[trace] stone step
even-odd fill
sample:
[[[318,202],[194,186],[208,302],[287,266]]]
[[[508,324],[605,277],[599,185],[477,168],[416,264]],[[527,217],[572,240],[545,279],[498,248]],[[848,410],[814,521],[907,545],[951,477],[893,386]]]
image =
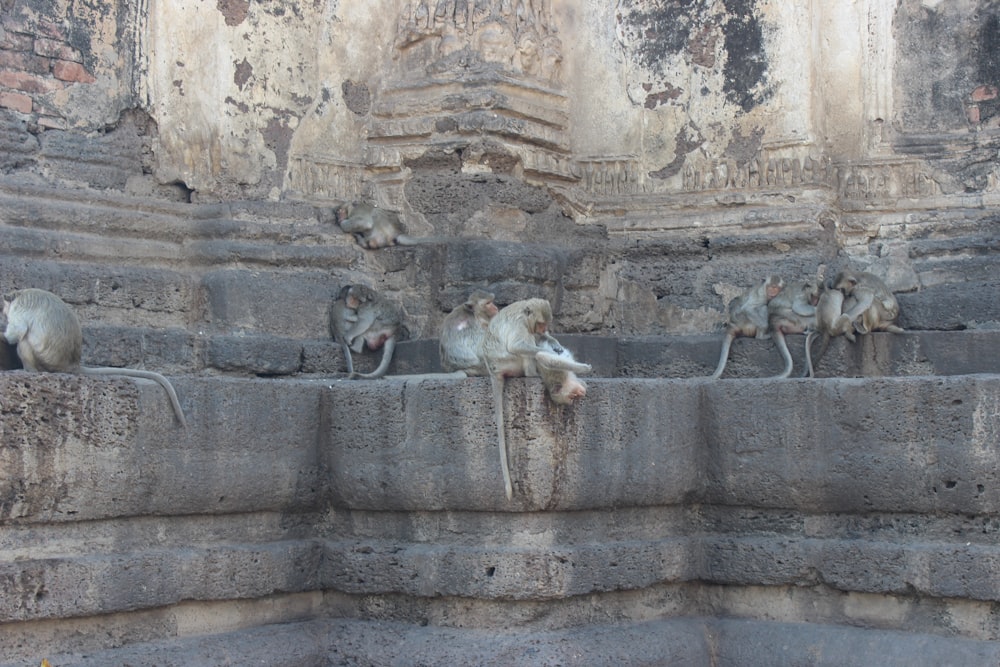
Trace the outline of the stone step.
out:
[[[893,667],[995,664],[1000,658],[1000,642],[977,641],[961,638],[834,625],[693,617],[649,620],[633,623],[604,621],[581,628],[527,631],[510,628],[485,629],[431,626],[391,622],[327,619],[293,622],[217,634],[205,634],[125,646],[113,649],[54,653],[35,650],[31,656],[48,656],[51,664],[63,667],[103,667],[120,664],[135,667],[182,667],[221,664],[257,664],[275,667],[336,664],[351,667],[370,665],[475,665],[485,667],[502,667],[510,665],[561,665],[581,667],[610,667],[626,664],[671,665],[729,665],[770,667],[775,664],[805,664],[821,666],[878,665]],[[16,667],[25,662],[0,662],[0,667]]]
[[[192,645],[142,649],[143,637],[177,638],[170,623],[196,628],[196,618],[219,614],[218,632],[314,617],[396,621],[408,633],[425,623],[442,633],[461,616],[479,630],[499,613],[514,634],[530,631],[534,618],[562,617],[573,637],[613,616],[630,629],[645,621],[641,608],[668,617],[744,615],[753,620],[805,620],[803,646],[815,646],[816,625],[869,627],[876,646],[893,630],[996,642],[1000,627],[987,611],[1000,601],[1000,452],[1000,376],[991,374],[815,380],[592,379],[588,396],[571,409],[551,406],[538,379],[511,379],[505,397],[514,499],[506,500],[500,475],[488,380],[358,381],[174,377],[190,426],[180,430],[160,387],[148,381],[9,372],[0,374],[0,580],[6,581],[0,619],[11,631],[0,662],[34,658],[32,637],[61,632],[63,652],[76,651],[74,628],[104,628],[94,636],[129,638],[87,648],[97,656],[119,644],[136,664]],[[164,627],[163,613],[178,615]]]
[[[1000,355],[993,353],[1000,345],[1000,329],[972,329],[963,331],[916,331],[900,334],[876,333],[861,337],[853,344],[841,337],[832,339],[826,354],[815,364],[816,377],[847,377],[957,375],[1000,372]],[[718,361],[724,335],[719,334],[617,337],[577,334],[557,334],[558,340],[579,359],[594,366],[592,377],[695,378],[711,375]],[[782,372],[784,363],[773,340],[738,338],[733,343],[723,378],[766,378]],[[402,341],[397,347],[390,373],[398,375],[439,372],[440,365],[437,339]],[[805,369],[804,335],[786,335],[788,347],[793,359],[793,378],[801,377]],[[813,358],[819,352],[820,342],[813,342]]]

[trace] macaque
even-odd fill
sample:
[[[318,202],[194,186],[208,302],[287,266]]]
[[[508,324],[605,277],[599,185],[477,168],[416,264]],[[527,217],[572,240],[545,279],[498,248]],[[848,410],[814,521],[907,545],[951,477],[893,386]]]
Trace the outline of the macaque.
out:
[[[351,350],[360,353],[366,346],[369,351],[383,350],[382,358],[377,368],[369,374],[352,373],[351,378],[377,379],[385,375],[391,362],[396,341],[405,337],[407,332],[402,322],[403,318],[401,310],[389,300],[366,287],[363,293],[367,295],[359,304],[356,310],[356,320],[351,325],[345,335]],[[354,285],[352,290],[363,286]]]
[[[357,340],[348,338],[348,334],[358,321],[358,310],[360,306],[374,298],[374,292],[369,288],[363,285],[345,285],[341,289],[337,297],[331,305],[329,316],[329,327],[332,338],[341,346],[345,359],[348,375],[354,375],[351,347]]]
[[[816,307],[819,296],[819,289],[815,282],[805,281],[784,290],[768,303],[768,321],[771,334],[785,363],[783,371],[775,377],[788,378],[793,370],[793,361],[785,339],[786,334],[803,333],[815,327]]]
[[[586,394],[586,384],[576,376],[576,372],[588,372],[592,369],[589,364],[581,364],[575,361],[572,354],[558,343],[554,337],[547,336],[540,342],[540,346],[548,349],[536,355],[537,368],[548,395],[553,402],[560,405],[571,405],[577,398],[583,398]],[[575,372],[564,368],[562,362],[568,362],[579,366]]]
[[[768,303],[782,292],[784,285],[782,278],[776,275],[771,275],[760,284],[730,301],[728,305],[728,324],[717,368],[711,377],[716,380],[721,376],[726,366],[731,345],[735,338],[741,336],[765,339],[769,337],[768,322]]]
[[[82,348],[82,330],[75,312],[58,296],[45,290],[32,288],[18,291],[5,299],[3,308],[7,321],[4,337],[9,344],[17,346],[17,354],[24,368],[29,371],[76,373],[91,375],[120,375],[152,380],[160,384],[167,393],[174,411],[181,425],[186,428],[186,420],[175,391],[170,382],[163,376],[156,372],[124,368],[102,367],[87,367],[80,364]]]
[[[489,373],[494,397],[494,410],[498,433],[498,444],[506,496],[508,500],[512,498],[513,490],[510,476],[504,424],[503,399],[504,380],[508,377],[530,377],[539,376],[539,363],[548,371],[588,372],[591,366],[563,358],[557,350],[563,350],[547,331],[552,319],[551,306],[547,300],[535,298],[515,302],[502,309],[490,320],[483,346],[484,362]]]
[[[805,344],[806,366],[807,364],[806,377],[814,377],[814,364],[818,365],[820,360],[827,350],[831,337],[843,335],[849,339],[852,343],[856,340],[851,319],[843,313],[845,302],[844,293],[827,285],[821,294],[816,307],[816,317],[815,328],[807,333]],[[817,334],[821,336],[820,348],[814,362],[811,352],[812,343]]]
[[[833,288],[842,291],[846,297],[854,299],[854,303],[845,309],[844,313],[852,322],[857,333],[866,334],[875,331],[885,331],[893,333],[904,333],[903,329],[894,323],[899,314],[898,301],[883,281],[873,274],[866,272],[856,272],[849,270],[844,270],[837,275],[833,282]]]
[[[343,204],[336,212],[336,221],[343,231],[354,235],[360,246],[370,249],[377,249],[395,245],[413,245],[419,242],[406,234],[406,229],[396,212],[376,207],[370,204],[358,202]]]
[[[498,307],[494,304],[494,294],[481,290],[477,290],[471,293],[466,301],[453,309],[444,319],[440,336],[440,359],[443,370],[447,372],[463,371],[470,376],[480,376],[488,374],[481,351],[490,320],[498,313]]]

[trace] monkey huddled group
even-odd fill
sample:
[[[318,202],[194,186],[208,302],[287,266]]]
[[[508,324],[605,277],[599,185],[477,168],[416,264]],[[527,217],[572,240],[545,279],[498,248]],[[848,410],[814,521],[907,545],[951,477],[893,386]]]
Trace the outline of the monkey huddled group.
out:
[[[506,496],[510,499],[513,493],[506,444],[503,404],[504,380],[509,377],[540,377],[550,399],[557,404],[568,405],[586,395],[586,385],[576,375],[591,372],[591,365],[576,361],[548,330],[553,318],[550,302],[540,298],[521,300],[499,309],[494,302],[494,293],[476,289],[444,318],[439,338],[440,361],[444,373],[402,377],[408,378],[488,376],[491,381],[500,458]],[[385,375],[396,340],[402,328],[400,310],[369,288],[359,285],[347,285],[342,287],[330,310],[330,328],[333,338],[343,348],[349,377],[376,378]],[[351,352],[360,352],[366,347],[370,350],[384,349],[379,368],[369,374],[354,373]]]
[[[438,339],[442,373],[430,374],[435,377],[490,377],[505,493],[509,500],[513,493],[506,445],[503,401],[504,381],[510,377],[539,377],[552,403],[570,405],[587,394],[587,386],[577,375],[591,372],[591,365],[576,361],[549,331],[553,317],[550,302],[540,298],[524,299],[498,309],[491,292],[476,289],[444,318]],[[780,276],[772,275],[728,303],[726,331],[718,364],[711,378],[716,379],[723,375],[732,343],[738,337],[773,338],[785,364],[779,377],[788,378],[794,365],[784,336],[793,333],[805,333],[806,376],[812,376],[832,337],[843,335],[853,343],[857,337],[874,331],[903,332],[895,323],[900,305],[885,283],[871,273],[845,270],[825,282],[808,280],[787,285]],[[25,370],[106,375],[124,375],[154,380],[164,388],[180,424],[186,428],[186,419],[172,384],[160,374],[143,370],[81,366],[82,331],[75,312],[59,297],[42,289],[23,289],[5,298],[3,312],[7,320],[4,339],[13,347]],[[343,285],[329,309],[329,334],[343,351],[348,378],[377,379],[387,374],[397,342],[408,335],[401,308],[371,288],[360,284]],[[407,236],[397,214],[366,204],[351,203],[334,210],[334,218],[343,231],[353,234],[362,246],[369,249],[420,242]],[[382,357],[376,369],[368,374],[355,372],[352,354],[382,350]],[[820,348],[814,360],[811,352],[812,342],[819,336]]]
[[[853,343],[857,334],[866,334],[875,331],[904,332],[895,322],[900,310],[896,298],[883,281],[873,274],[846,269],[824,283],[807,280],[787,286],[781,276],[771,275],[743,294],[733,299],[729,304],[727,328],[718,365],[711,378],[720,378],[727,362],[730,347],[735,337],[773,338],[785,364],[783,371],[775,377],[786,378],[792,374],[793,362],[784,336],[791,333],[805,333],[806,377],[814,377],[814,367],[825,352],[832,337],[842,335]],[[814,360],[810,348],[817,335],[821,338],[821,346]]]

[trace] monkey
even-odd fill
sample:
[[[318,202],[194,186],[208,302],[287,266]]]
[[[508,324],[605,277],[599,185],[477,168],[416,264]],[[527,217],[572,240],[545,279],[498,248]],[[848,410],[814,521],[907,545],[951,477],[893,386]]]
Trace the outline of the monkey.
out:
[[[576,371],[560,368],[558,362],[553,366],[553,355],[561,360],[578,364],[572,354],[558,343],[554,337],[546,336],[539,345],[547,350],[536,354],[536,361],[538,370],[547,394],[554,403],[561,405],[571,405],[577,398],[583,398],[586,394],[587,388],[585,383],[577,377],[576,372],[590,372],[592,367],[588,364],[579,364],[583,368]]]
[[[366,346],[369,351],[383,350],[381,361],[375,370],[367,374],[352,372],[350,378],[377,379],[385,375],[391,362],[396,342],[406,337],[407,331],[403,323],[402,313],[398,306],[369,288],[357,290],[358,294],[364,295],[356,310],[357,321],[353,322],[345,335],[345,339],[349,341],[350,349],[359,354]],[[355,284],[352,288],[352,293],[358,288],[363,287]]]
[[[415,245],[421,241],[406,234],[406,229],[399,217],[398,213],[360,202],[352,202],[342,205],[336,212],[336,221],[343,231],[354,235],[360,246],[370,249],[377,249],[395,245]]]
[[[91,375],[121,375],[153,380],[160,384],[166,392],[179,422],[186,429],[187,423],[174,388],[165,377],[156,372],[124,368],[82,366],[80,362],[82,349],[82,330],[76,314],[60,297],[46,290],[30,288],[14,292],[10,297],[5,297],[3,310],[8,319],[4,337],[9,344],[17,346],[17,354],[24,368],[29,371],[76,373]]]
[[[852,343],[856,340],[851,319],[844,314],[845,296],[840,290],[836,289],[828,282],[820,295],[816,308],[816,318],[815,327],[807,332],[805,344],[806,366],[805,377],[814,377],[814,364],[818,364],[828,347],[831,337],[843,335]],[[821,336],[820,348],[814,361],[811,354],[812,343],[817,335]],[[846,305],[853,306],[853,299]]]
[[[768,303],[768,326],[785,364],[783,371],[775,377],[786,378],[790,376],[793,366],[793,361],[785,339],[785,334],[796,333],[804,333],[815,326],[816,306],[819,296],[819,289],[816,283],[811,281],[805,281],[796,284],[794,289],[785,289]]]
[[[483,344],[483,359],[490,377],[494,400],[494,412],[497,426],[499,452],[506,496],[509,501],[512,497],[513,489],[510,476],[504,425],[503,398],[504,381],[508,377],[532,377],[540,375],[538,365],[543,364],[547,370],[586,373],[591,366],[566,359],[561,354],[562,349],[549,334],[548,327],[552,320],[551,304],[545,299],[533,298],[512,303],[502,309],[490,321]]]
[[[353,375],[354,371],[351,353],[351,346],[356,340],[346,338],[353,325],[358,321],[358,309],[362,304],[371,300],[375,294],[371,289],[363,285],[344,285],[331,305],[329,316],[329,327],[332,338],[341,346],[344,355],[348,374]]]
[[[442,369],[447,372],[463,371],[470,376],[481,376],[487,374],[482,354],[482,346],[490,320],[497,314],[498,308],[494,302],[494,294],[481,290],[474,290],[464,303],[454,308],[444,319],[439,340],[440,357]]]
[[[727,328],[717,368],[710,377],[715,380],[721,377],[727,363],[731,344],[735,338],[741,336],[765,339],[769,337],[767,304],[784,289],[784,281],[780,276],[771,275],[759,284],[739,296],[732,299],[728,305],[728,317]]]
[[[885,331],[893,333],[904,333],[903,329],[894,323],[899,314],[898,301],[883,281],[872,273],[843,270],[834,278],[833,287],[843,292],[846,298],[852,298],[854,303],[844,310],[844,314],[852,321],[855,331],[860,334],[866,334],[875,331]]]

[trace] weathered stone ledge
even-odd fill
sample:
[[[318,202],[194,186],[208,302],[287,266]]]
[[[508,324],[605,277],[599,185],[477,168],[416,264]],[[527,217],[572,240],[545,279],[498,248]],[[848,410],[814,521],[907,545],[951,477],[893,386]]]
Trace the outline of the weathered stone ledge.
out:
[[[686,665],[714,665],[746,667],[769,667],[777,663],[830,666],[879,664],[894,667],[949,664],[988,665],[1000,660],[1000,644],[922,634],[813,624],[702,618],[683,618],[620,625],[606,621],[583,628],[543,632],[446,628],[397,623],[348,620],[318,620],[274,625],[218,635],[200,636],[102,651],[49,655],[53,662],[65,667],[104,667],[109,664],[128,664],[137,667],[183,667],[227,661],[233,664],[265,664],[276,667],[312,664],[371,665],[467,664],[485,667],[517,664],[598,667],[627,664]]]
[[[990,374],[809,380],[591,379],[588,396],[571,409],[551,406],[538,379],[511,379],[504,395],[515,499],[505,500],[500,476],[490,389],[486,379],[404,381],[282,380],[194,377],[173,378],[191,427],[180,430],[160,387],[148,381],[0,372],[0,580],[6,582],[0,617],[20,639],[116,616],[127,629],[131,619],[185,606],[227,606],[233,629],[255,624],[255,638],[296,630],[262,625],[250,611],[266,601],[321,595],[325,602],[281,607],[263,623],[314,618],[306,627],[343,627],[334,644],[295,639],[295,657],[307,646],[360,663],[397,631],[375,620],[400,620],[399,632],[427,632],[430,662],[447,663],[441,637],[483,632],[488,609],[506,620],[514,648],[535,640],[540,652],[601,633],[607,617],[623,619],[621,657],[647,645],[662,651],[649,617],[682,637],[671,646],[701,645],[714,626],[695,617],[743,616],[761,621],[808,620],[803,624],[761,623],[760,633],[786,633],[780,645],[811,655],[827,646],[823,634],[862,641],[932,665],[910,650],[928,632],[966,656],[994,655],[1000,631],[989,612],[1000,600],[1000,521],[1000,376]],[[162,629],[128,637],[112,662],[222,650],[240,637],[217,625],[212,638]],[[16,639],[0,653],[0,661],[35,657]],[[565,625],[540,633],[531,619],[561,616]],[[743,655],[719,638],[712,655]],[[100,652],[60,662],[91,665]],[[169,643],[164,649],[140,643],[158,637]],[[461,616],[478,630],[451,628]]]

